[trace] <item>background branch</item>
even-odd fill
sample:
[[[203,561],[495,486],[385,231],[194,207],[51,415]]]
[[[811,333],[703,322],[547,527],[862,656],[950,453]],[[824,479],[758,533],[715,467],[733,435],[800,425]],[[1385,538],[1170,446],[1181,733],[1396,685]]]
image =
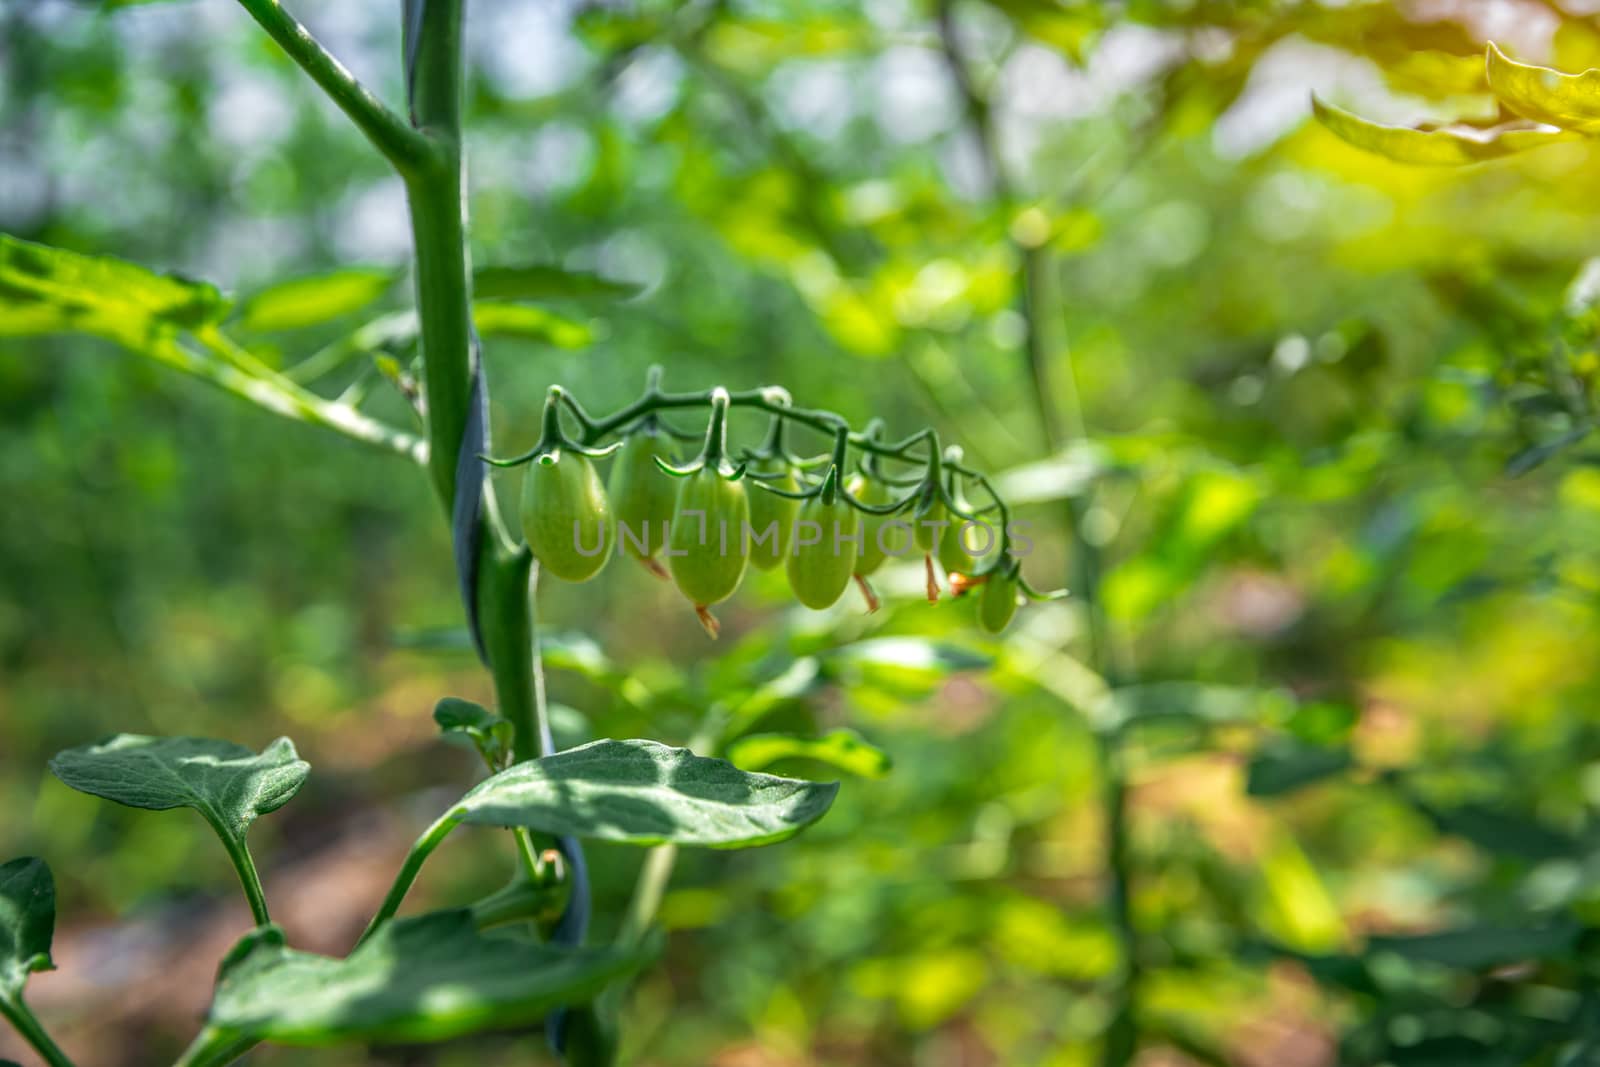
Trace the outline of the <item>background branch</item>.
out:
[[[1007,173],[990,100],[977,83],[959,37],[954,0],[939,0],[936,15],[942,52],[976,138],[992,191],[1003,213],[1009,239],[1018,257],[1021,295],[1018,307],[1024,322],[1024,359],[1031,383],[1040,432],[1047,449],[1055,454],[1069,441],[1087,441],[1087,429],[1069,362],[1065,418],[1050,377],[1048,329],[1055,316],[1050,259],[1043,240],[1018,225],[1016,197]],[[1119,947],[1120,965],[1112,990],[1112,1016],[1102,1044],[1101,1063],[1106,1067],[1124,1067],[1135,1057],[1138,1041],[1137,1009],[1141,971],[1130,903],[1131,871],[1127,821],[1128,805],[1125,758],[1117,731],[1098,731],[1096,739],[1106,840],[1105,907]],[[1064,523],[1074,563],[1071,587],[1083,606],[1088,629],[1090,665],[1114,688],[1127,680],[1118,663],[1100,598],[1102,566],[1099,547],[1083,536],[1087,495],[1069,496]]]

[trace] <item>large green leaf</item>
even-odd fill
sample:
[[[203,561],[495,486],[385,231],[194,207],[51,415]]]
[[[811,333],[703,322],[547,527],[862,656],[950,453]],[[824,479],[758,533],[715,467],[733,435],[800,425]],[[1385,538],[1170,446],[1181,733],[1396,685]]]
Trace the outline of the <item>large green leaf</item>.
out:
[[[1560,130],[1544,129],[1526,122],[1509,123],[1487,128],[1459,125],[1428,129],[1396,126],[1372,122],[1313,97],[1313,110],[1318,121],[1340,138],[1354,146],[1402,163],[1424,165],[1457,166],[1479,163],[1574,138],[1572,134]]]
[[[228,843],[242,845],[247,828],[258,816],[275,811],[295,795],[309,772],[309,764],[298,758],[293,744],[287,737],[276,740],[259,755],[240,745],[218,740],[191,738],[166,738],[121,734],[102,742],[63,751],[50,761],[50,769],[61,781],[74,789],[133,807],[156,810],[190,807],[200,812]]]
[[[819,737],[805,737],[779,733],[755,734],[737,740],[728,749],[728,760],[744,770],[757,771],[784,759],[799,759],[817,761],[864,778],[882,778],[888,774],[893,762],[886,752],[868,742],[852,729],[837,729]]]
[[[465,796],[450,817],[453,821],[502,826],[519,826],[548,833],[644,845],[671,843],[725,848],[741,848],[777,842],[793,835],[825,814],[838,789],[837,783],[815,783],[741,771],[730,763],[646,740],[603,740],[511,767],[481,783]]]
[[[19,995],[30,973],[54,968],[50,953],[55,915],[55,894],[52,876],[46,864],[37,858],[25,857],[0,865],[0,1000],[16,999]]]
[[[347,268],[277,283],[254,294],[240,308],[241,325],[246,329],[259,332],[296,329],[325,323],[362,309],[383,295],[394,282],[392,271],[370,268]]]
[[[1487,72],[1490,89],[1512,111],[1532,121],[1584,133],[1600,132],[1600,70],[1591,69],[1580,74],[1567,74],[1545,67],[1520,63],[1509,58],[1492,42],[1487,50]]]
[[[652,955],[648,950],[558,948],[517,937],[478,932],[468,910],[460,909],[390,922],[344,960],[289,949],[277,927],[263,927],[242,940],[224,961],[208,1020],[211,1027],[245,1038],[295,1045],[322,1045],[352,1040],[439,1041],[489,1028],[528,1025],[555,1008],[591,1000],[608,982],[639,969]]]
[[[221,320],[229,304],[215,287],[174,275],[156,273],[138,265],[105,256],[89,256],[0,234],[0,335],[29,335],[68,332],[91,333],[137,347],[142,337],[154,328],[192,329]]]

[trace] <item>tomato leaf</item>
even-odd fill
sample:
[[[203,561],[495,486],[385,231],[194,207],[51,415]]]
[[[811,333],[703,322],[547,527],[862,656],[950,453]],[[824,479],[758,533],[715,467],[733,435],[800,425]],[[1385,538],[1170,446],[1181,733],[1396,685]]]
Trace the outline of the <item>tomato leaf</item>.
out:
[[[1417,796],[1407,797],[1435,826],[1440,833],[1461,837],[1479,848],[1496,856],[1515,858],[1534,863],[1570,858],[1581,854],[1583,847],[1580,841],[1533,818],[1481,804],[1470,803],[1448,808],[1438,807]]]
[[[243,303],[240,310],[240,325],[249,331],[266,332],[298,329],[332,321],[366,307],[383,295],[394,283],[394,274],[388,270],[368,268],[349,268],[287,280],[270,286],[254,294]]]
[[[1246,790],[1249,796],[1263,797],[1286,794],[1340,773],[1352,767],[1352,757],[1348,749],[1291,743],[1266,748],[1255,755],[1248,768]]]
[[[728,760],[739,768],[750,771],[757,771],[783,759],[800,759],[817,761],[861,777],[875,779],[885,777],[892,767],[892,759],[886,752],[868,742],[852,729],[837,729],[819,737],[810,738],[778,733],[756,734],[739,739],[728,748]]]
[[[453,814],[455,821],[498,826],[519,826],[548,833],[642,845],[670,843],[739,849],[772,843],[791,837],[826,813],[838,789],[838,783],[815,783],[741,771],[731,763],[645,740],[604,740],[515,765],[481,783],[465,796]]]
[[[584,348],[594,341],[594,331],[588,324],[531,304],[499,301],[479,300],[473,304],[473,314],[476,327],[482,335],[504,337],[535,341],[566,349]]]
[[[105,256],[89,256],[0,234],[0,335],[20,336],[68,332],[86,333],[105,337],[134,348],[142,347],[142,336],[154,329],[194,329],[220,321],[228,310],[228,302],[214,286],[175,275],[158,273],[132,263]]]
[[[1577,948],[1582,929],[1573,922],[1558,921],[1548,925],[1517,928],[1473,926],[1420,935],[1371,937],[1368,942],[1366,954],[1392,953],[1409,960],[1465,970],[1480,971],[1528,960],[1545,960],[1571,957]]]
[[[47,865],[37,858],[25,857],[0,865],[0,1001],[18,998],[30,973],[54,969],[50,954],[55,916],[55,895],[53,879]]]
[[[591,272],[571,270],[548,264],[526,264],[518,266],[500,266],[481,268],[474,272],[473,291],[477,297],[488,300],[541,300],[595,297],[620,299],[635,295],[642,288],[634,283],[616,280]]]
[[[289,738],[278,738],[259,755],[240,745],[218,740],[190,738],[166,738],[121,734],[101,742],[62,751],[49,764],[56,777],[73,789],[136,808],[159,810],[187,807],[195,809],[231,844],[242,846],[247,828],[258,816],[272,812],[294,797],[309,773],[309,764],[299,758]]]
[[[1573,134],[1524,122],[1515,122],[1484,128],[1465,125],[1455,125],[1431,129],[1396,126],[1372,122],[1313,97],[1313,111],[1318,121],[1341,139],[1354,146],[1398,162],[1417,165],[1460,166],[1483,162],[1574,138]]]
[[[513,728],[511,723],[503,717],[474,702],[448,696],[438,702],[433,713],[434,720],[444,734],[459,734],[470,740],[491,768],[500,766],[504,756],[511,750]]]
[[[1511,59],[1491,42],[1487,50],[1487,72],[1490,90],[1512,111],[1532,121],[1584,133],[1600,132],[1600,70],[1591,69],[1580,74],[1567,74],[1545,67],[1521,63]]]
[[[440,1041],[489,1028],[527,1025],[557,1007],[588,1001],[613,980],[637,970],[654,954],[649,949],[561,948],[516,937],[479,933],[465,908],[391,922],[344,960],[290,949],[277,926],[262,927],[240,941],[224,961],[209,1016],[209,1026],[246,1038],[306,1047],[360,1039],[396,1042]]]

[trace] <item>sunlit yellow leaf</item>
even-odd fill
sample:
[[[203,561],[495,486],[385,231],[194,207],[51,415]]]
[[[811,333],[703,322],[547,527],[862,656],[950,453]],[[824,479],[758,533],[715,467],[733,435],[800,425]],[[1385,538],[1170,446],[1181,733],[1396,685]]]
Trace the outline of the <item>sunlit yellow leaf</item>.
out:
[[[106,256],[89,256],[0,234],[0,335],[21,335],[58,332],[79,332],[100,335],[137,347],[143,334],[153,328],[194,329],[216,322],[227,310],[227,302],[214,287],[176,275],[155,273],[141,266]]]
[[[1600,29],[1583,20],[1572,20],[1563,22],[1556,30],[1552,40],[1555,66],[1560,69],[1581,70],[1600,65]]]
[[[1259,863],[1260,893],[1255,910],[1255,918],[1270,935],[1286,946],[1305,952],[1327,952],[1342,947],[1348,936],[1343,921],[1318,872],[1292,835],[1284,830],[1272,834]]]
[[[1488,47],[1487,69],[1490,88],[1510,109],[1525,118],[1569,130],[1590,133],[1600,132],[1600,69],[1591,69],[1579,74],[1567,74],[1545,67],[1520,63],[1509,58],[1492,42]]]
[[[1485,66],[1478,55],[1459,55],[1437,50],[1408,51],[1392,60],[1385,58],[1382,62],[1383,76],[1397,91],[1433,97],[1483,92],[1485,87]]]
[[[1312,97],[1313,109],[1319,122],[1343,140],[1357,147],[1403,163],[1440,166],[1462,166],[1498,158],[1572,138],[1570,133],[1523,123],[1481,128],[1461,125],[1429,129],[1396,126],[1372,122]]]

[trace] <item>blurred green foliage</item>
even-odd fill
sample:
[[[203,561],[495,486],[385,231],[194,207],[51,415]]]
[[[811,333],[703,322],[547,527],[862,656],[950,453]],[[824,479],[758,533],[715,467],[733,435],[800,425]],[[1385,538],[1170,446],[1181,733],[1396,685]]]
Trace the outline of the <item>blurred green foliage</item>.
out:
[[[537,302],[487,344],[502,451],[534,442],[538,399],[557,380],[600,410],[632,397],[648,363],[666,363],[669,388],[783,382],[800,401],[905,432],[932,421],[1028,500],[1038,584],[1068,577],[1065,493],[1080,499],[1083,537],[1106,552],[1104,602],[1128,677],[1111,690],[1084,660],[1082,602],[1025,608],[1003,642],[979,641],[968,604],[920,604],[915,567],[884,572],[885,611],[806,613],[767,575],[727,604],[724,641],[710,646],[678,598],[632,565],[613,564],[595,586],[545,590],[550,658],[568,735],[683,739],[712,698],[778,734],[852,729],[894,763],[885,777],[848,779],[829,818],[787,846],[758,855],[688,855],[663,907],[669,962],[636,989],[626,1039],[642,1063],[1074,1066],[1095,1062],[1119,951],[1105,907],[1099,745],[1116,736],[1129,769],[1132,910],[1143,974],[1136,1018],[1151,1063],[1590,1064],[1599,1056],[1600,801],[1600,473],[1591,441],[1600,358],[1593,219],[1600,154],[1580,141],[1461,171],[1412,168],[1360,153],[1309,121],[1308,92],[1376,119],[1492,117],[1480,60],[1490,23],[1467,4],[967,1],[953,12],[1016,202],[1000,204],[929,8],[774,1],[478,6],[470,13],[470,205],[480,298]],[[102,806],[44,776],[50,754],[115,731],[224,737],[255,748],[289,733],[314,768],[302,797],[255,830],[264,876],[357,849],[389,808],[404,840],[474,771],[471,752],[437,740],[428,712],[446,692],[488,698],[462,635],[445,527],[415,470],[313,428],[293,426],[96,340],[28,337],[0,345],[0,856],[47,856],[59,882],[61,975],[35,979],[33,999],[68,1047],[95,1063],[153,1063],[188,1040],[194,1015],[142,1006],[115,958],[152,962],[110,923],[184,945],[185,921],[231,896],[233,874],[200,825]],[[401,423],[408,292],[404,193],[377,157],[236,9],[223,2],[129,7],[0,0],[0,230],[207,279],[238,300],[230,325],[274,367],[329,351],[323,393],[371,384],[374,409]],[[1091,439],[1050,456],[1037,426],[1018,282],[1019,249],[1038,250],[1047,266],[1047,369],[1063,410],[1080,400]],[[301,12],[360,77],[398,101],[399,22],[385,5]],[[1595,20],[1529,0],[1507,47],[1571,70],[1600,60]],[[257,1054],[262,1063],[513,1063],[543,1052],[511,1035],[440,1050]],[[440,902],[495,887],[509,863],[499,837],[461,835],[421,887]],[[290,933],[348,947],[382,886],[289,919]],[[618,913],[638,856],[596,848],[600,914]],[[777,751],[775,768],[832,778],[835,769]],[[100,966],[102,988],[51,989]],[[202,999],[214,953],[188,975]]]

